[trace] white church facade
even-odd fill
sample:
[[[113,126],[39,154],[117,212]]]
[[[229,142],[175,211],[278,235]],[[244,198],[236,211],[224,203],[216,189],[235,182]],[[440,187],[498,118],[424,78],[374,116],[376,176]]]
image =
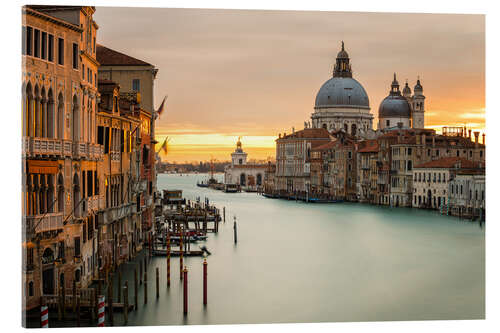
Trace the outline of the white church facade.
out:
[[[250,191],[262,191],[264,184],[264,179],[266,168],[268,168],[268,164],[251,164],[247,163],[247,153],[243,151],[241,142],[239,137],[235,151],[231,155],[231,165],[226,166],[224,174],[224,184],[228,184],[239,185],[241,190]]]

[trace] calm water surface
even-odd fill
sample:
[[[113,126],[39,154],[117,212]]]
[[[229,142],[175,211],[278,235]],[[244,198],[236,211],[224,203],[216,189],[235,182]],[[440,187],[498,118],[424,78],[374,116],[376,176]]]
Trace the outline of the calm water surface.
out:
[[[219,234],[210,234],[205,244],[212,253],[208,258],[208,305],[205,309],[202,304],[202,258],[190,258],[185,261],[189,270],[189,314],[185,318],[182,313],[182,295],[178,258],[172,258],[172,282],[170,290],[166,289],[166,258],[154,257],[148,266],[150,279],[147,305],[143,305],[142,286],[139,295],[139,310],[129,314],[129,325],[221,324],[360,321],[459,319],[477,319],[485,317],[485,233],[478,225],[427,211],[346,203],[338,204],[312,204],[265,198],[254,193],[228,194],[213,190],[196,187],[196,181],[205,179],[207,175],[158,175],[158,189],[182,189],[185,198],[207,197],[220,208],[226,207],[226,224],[221,224]],[[122,266],[124,278],[129,280],[130,292],[133,300],[133,262]],[[160,268],[161,299],[156,300],[153,278],[156,265]],[[232,218],[236,214],[238,227],[238,243],[234,246]],[[121,325],[123,321],[121,313],[115,315],[115,325]]]

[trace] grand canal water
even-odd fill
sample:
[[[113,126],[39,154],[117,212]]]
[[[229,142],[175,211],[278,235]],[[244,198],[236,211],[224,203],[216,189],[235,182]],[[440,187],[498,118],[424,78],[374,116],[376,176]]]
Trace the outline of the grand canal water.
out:
[[[265,198],[254,193],[228,194],[214,190],[195,187],[196,181],[206,179],[206,175],[158,175],[158,189],[182,189],[185,197],[192,200],[199,196],[203,199],[207,196],[217,207],[226,207],[226,223],[221,225],[218,234],[210,234],[205,244],[212,253],[208,258],[208,305],[205,309],[202,304],[202,258],[190,258],[185,261],[189,270],[189,314],[185,318],[182,313],[182,295],[178,258],[172,258],[172,284],[170,290],[166,288],[166,259],[159,257],[152,258],[149,265],[148,305],[143,305],[142,286],[139,293],[139,310],[129,314],[129,325],[224,324],[412,320],[457,319],[477,319],[485,317],[485,232],[475,223],[465,222],[453,217],[442,216],[435,212],[402,208],[391,208],[349,203],[335,204],[313,204]],[[122,266],[123,280],[128,280],[133,300],[133,267],[137,264],[133,262]],[[161,294],[159,300],[155,300],[154,283],[154,269],[160,267]],[[232,218],[235,214],[238,226],[238,244],[234,245]],[[121,325],[123,321],[121,314],[115,313],[115,325]]]

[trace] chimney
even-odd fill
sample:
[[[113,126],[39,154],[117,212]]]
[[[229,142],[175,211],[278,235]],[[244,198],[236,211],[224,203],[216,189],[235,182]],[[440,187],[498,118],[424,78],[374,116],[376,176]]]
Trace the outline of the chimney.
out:
[[[279,133],[279,138],[281,138],[281,133]]]
[[[477,148],[478,147],[479,133],[480,135],[479,131],[475,131],[474,134],[475,140],[474,138],[475,148]]]
[[[471,134],[472,130],[470,128],[468,131],[468,136],[471,140],[472,142],[472,138]]]
[[[485,145],[485,135],[483,132],[482,137],[483,141],[483,145]]]
[[[293,126],[292,129],[292,135],[295,131],[294,127]]]

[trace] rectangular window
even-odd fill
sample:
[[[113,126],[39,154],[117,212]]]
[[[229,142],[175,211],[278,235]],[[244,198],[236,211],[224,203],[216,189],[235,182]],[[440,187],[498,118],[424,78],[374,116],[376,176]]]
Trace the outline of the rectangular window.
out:
[[[140,80],[138,79],[133,79],[132,83],[132,87],[133,91],[138,91],[136,92],[140,91]]]
[[[64,65],[64,39],[62,38],[58,38],[58,64],[60,65]]]
[[[80,256],[80,249],[81,251],[80,246],[80,237],[75,237],[74,240],[74,256],[76,257]]]
[[[33,31],[32,27],[27,27],[26,36],[26,54],[30,56],[31,56],[33,52],[32,48],[33,42]]]
[[[92,170],[88,170],[87,173],[87,191],[88,197],[90,197],[94,195],[93,192],[93,181]]]
[[[36,29],[35,28],[34,35],[34,56],[39,58],[40,56],[40,30]]]
[[[107,154],[109,153],[110,135],[110,131],[109,127],[105,127],[104,132],[104,153]]]
[[[86,243],[86,239],[87,233],[86,223],[83,223],[82,230],[83,228],[82,233],[83,242],[84,244]]]
[[[104,143],[104,127],[102,126],[98,126],[97,131],[97,143],[101,145],[105,144]]]
[[[22,55],[26,55],[26,51],[27,37],[27,30],[26,26],[22,26]]]
[[[78,56],[79,58],[78,51],[78,44],[74,43],[73,42],[72,57],[72,61],[73,59],[72,65],[73,63],[73,69],[78,69]]]
[[[46,32],[42,32],[41,45],[41,58],[43,59],[47,59],[47,34]]]
[[[64,258],[65,256],[65,245],[64,241],[60,241],[59,243],[58,252],[58,258]]]
[[[85,66],[82,62],[82,80],[85,80]]]
[[[54,36],[50,34],[48,36],[48,61],[53,62],[54,60]]]

